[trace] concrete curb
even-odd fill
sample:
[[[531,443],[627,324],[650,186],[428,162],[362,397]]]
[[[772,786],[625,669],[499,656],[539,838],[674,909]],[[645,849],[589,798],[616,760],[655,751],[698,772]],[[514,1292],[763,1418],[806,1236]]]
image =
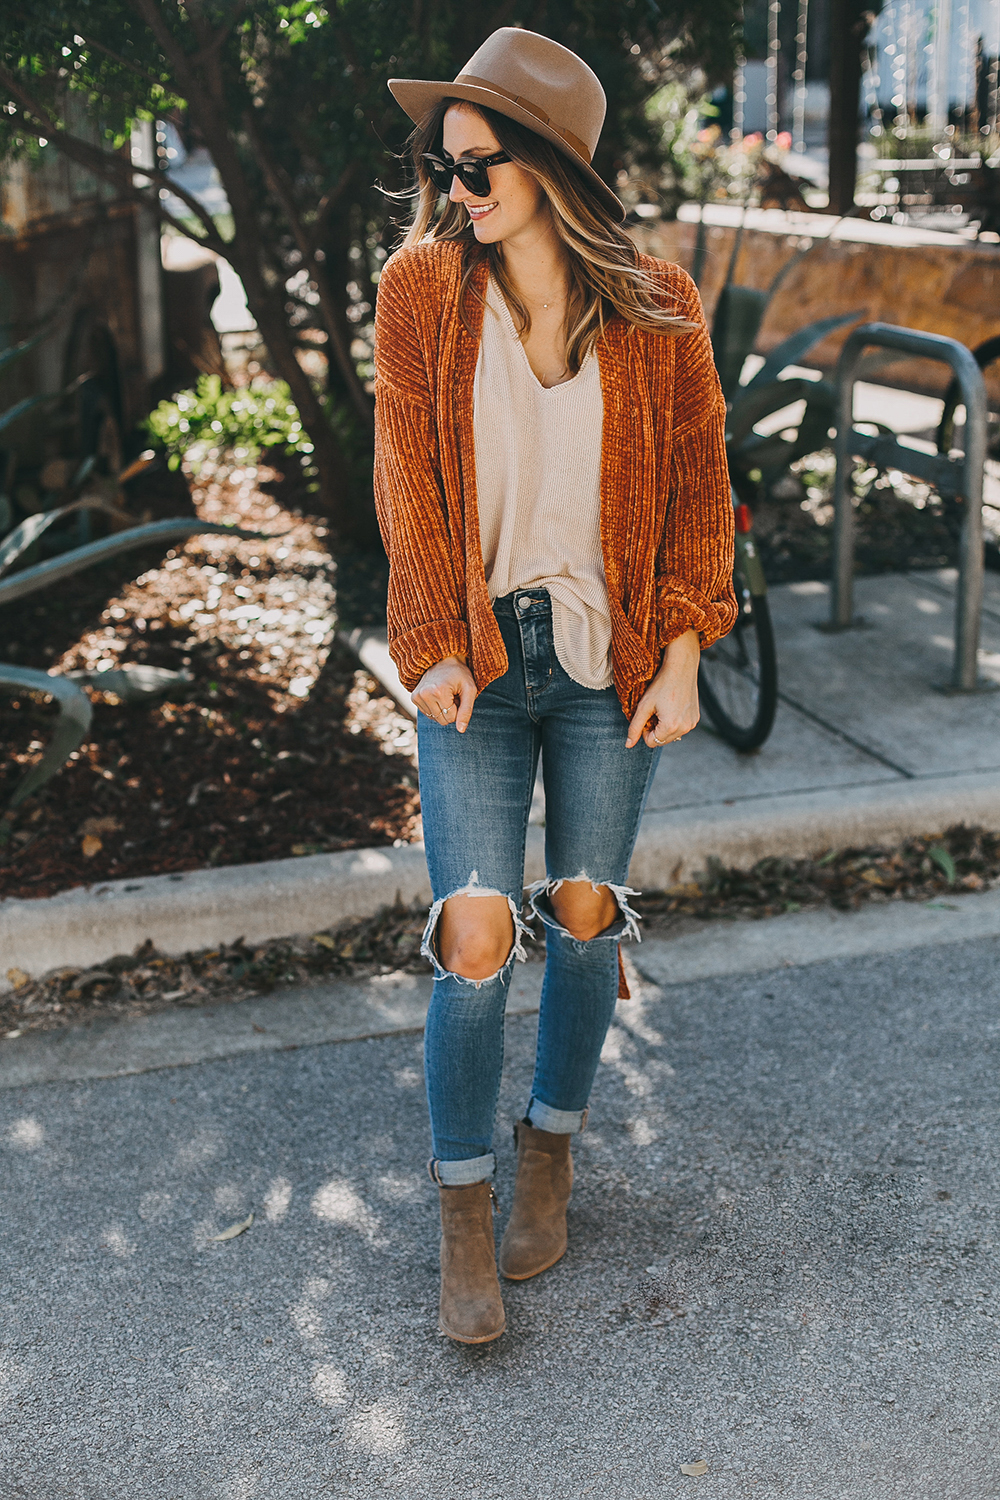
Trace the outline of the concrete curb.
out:
[[[404,687],[389,653],[386,628],[357,627],[349,631],[338,631],[339,638],[357,657],[361,663],[376,679],[394,700],[399,708],[412,719],[416,720],[417,710],[408,691]]]
[[[371,848],[100,884],[33,901],[9,899],[0,903],[0,990],[8,989],[7,969],[18,968],[34,977],[59,967],[88,967],[127,952],[149,939],[163,953],[178,954],[244,938],[248,943],[325,929],[351,918],[369,916],[397,901],[407,905],[430,900],[430,886],[422,844],[392,848]],[[544,872],[541,829],[529,829],[529,880]]]
[[[995,771],[832,788],[822,792],[795,792],[744,800],[732,805],[718,803],[647,814],[641,826],[630,870],[630,883],[645,889],[663,888],[700,872],[712,856],[734,868],[748,868],[764,856],[810,857],[828,849],[878,843],[894,844],[909,836],[937,832],[960,822],[1000,829],[1000,773]]]
[[[37,901],[9,899],[0,903],[0,986],[7,986],[6,969],[16,967],[33,976],[64,966],[89,966],[134,949],[149,938],[159,950],[174,954],[244,938],[249,942],[320,929],[348,918],[367,916],[398,899],[407,904],[427,899],[429,888],[422,846],[408,846],[317,855],[82,887]]]
[[[693,983],[704,979],[763,972],[838,959],[900,952],[922,947],[1000,936],[1000,888],[980,894],[970,894],[931,901],[879,903],[850,912],[822,909],[754,921],[705,923],[705,930],[673,939],[652,939],[631,954],[639,977],[660,986]]]
[[[398,900],[406,904],[430,901],[430,888],[422,845],[369,849],[101,884],[34,901],[8,899],[0,903],[0,990],[9,988],[6,971],[17,967],[34,978],[54,968],[95,965],[150,940],[164,953],[177,954],[243,938],[249,943],[323,929],[351,918],[368,916]],[[703,870],[710,858],[745,869],[764,856],[806,857],[832,847],[900,839],[962,822],[1000,828],[1000,774],[995,772],[770,796],[733,805],[715,804],[646,815],[640,831],[628,880],[639,889],[660,889]],[[525,882],[544,875],[544,835],[541,827],[528,828]]]
[[[131,1021],[111,1019],[0,1041],[0,1090],[76,1080],[120,1076],[258,1052],[351,1041],[422,1030],[432,987],[431,976],[398,972],[362,980],[318,984],[235,1003],[163,1012]],[[731,975],[761,973],[783,968],[1000,936],[1000,890],[943,901],[875,905],[853,913],[814,911],[757,921],[705,923],[704,930],[669,939],[651,939],[624,956],[632,995],[617,1005],[620,1024],[643,1032],[646,1004],[660,997],[663,988]],[[533,963],[516,966],[507,1003],[508,1016],[537,1012],[544,966]]]

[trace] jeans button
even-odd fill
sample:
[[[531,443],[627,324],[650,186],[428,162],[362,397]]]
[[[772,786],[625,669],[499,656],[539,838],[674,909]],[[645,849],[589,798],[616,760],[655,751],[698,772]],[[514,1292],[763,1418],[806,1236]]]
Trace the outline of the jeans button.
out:
[[[529,598],[523,597],[518,602],[518,606],[521,611],[527,611],[530,607],[531,601]]]

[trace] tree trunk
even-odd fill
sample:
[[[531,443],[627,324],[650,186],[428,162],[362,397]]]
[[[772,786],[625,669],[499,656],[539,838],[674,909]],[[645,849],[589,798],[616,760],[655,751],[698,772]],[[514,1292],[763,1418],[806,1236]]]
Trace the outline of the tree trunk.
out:
[[[830,107],[828,131],[829,166],[829,205],[832,213],[848,216],[854,209],[859,133],[859,111],[862,73],[861,46],[870,24],[870,13],[856,0],[831,0],[829,15],[830,61]]]
[[[283,288],[268,289],[256,266],[247,264],[244,257],[233,255],[233,263],[245,286],[248,304],[275,368],[288,385],[314,450],[313,457],[319,476],[321,506],[339,535],[348,536],[352,529],[348,465],[340,443],[330,424],[309,378],[299,363],[285,314]]]

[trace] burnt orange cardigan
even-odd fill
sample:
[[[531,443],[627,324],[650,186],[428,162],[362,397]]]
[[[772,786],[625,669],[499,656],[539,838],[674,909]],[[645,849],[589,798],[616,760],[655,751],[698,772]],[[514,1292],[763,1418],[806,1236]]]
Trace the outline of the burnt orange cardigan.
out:
[[[697,325],[694,331],[675,336],[646,333],[616,318],[598,344],[604,415],[601,466],[601,538],[610,607],[614,680],[623,709],[630,716],[661,661],[662,648],[690,627],[707,647],[731,629],[738,613],[732,587],[733,519],[724,442],[724,406],[698,292],[686,272],[645,255],[641,262],[662,288],[665,305]],[[467,330],[459,316],[461,246],[442,240],[398,251],[385,263],[378,286],[375,355],[376,425],[375,498],[389,565],[388,647],[405,686],[412,690],[427,669],[450,654],[466,657],[480,691],[507,671],[507,658],[488,594],[479,533],[473,436],[473,388],[484,306],[476,295],[466,297]],[[487,273],[484,261],[472,287],[482,295]]]

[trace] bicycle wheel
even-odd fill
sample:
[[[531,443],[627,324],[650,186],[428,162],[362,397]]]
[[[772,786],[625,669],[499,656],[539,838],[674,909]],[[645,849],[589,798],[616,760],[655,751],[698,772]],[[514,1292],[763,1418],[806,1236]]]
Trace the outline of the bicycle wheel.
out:
[[[745,560],[737,549],[733,582],[739,609],[736,623],[728,635],[702,653],[699,669],[699,692],[702,708],[721,737],[739,751],[748,752],[759,748],[766,740],[772,728],[777,704],[777,666],[773,631],[766,592],[752,592]]]

